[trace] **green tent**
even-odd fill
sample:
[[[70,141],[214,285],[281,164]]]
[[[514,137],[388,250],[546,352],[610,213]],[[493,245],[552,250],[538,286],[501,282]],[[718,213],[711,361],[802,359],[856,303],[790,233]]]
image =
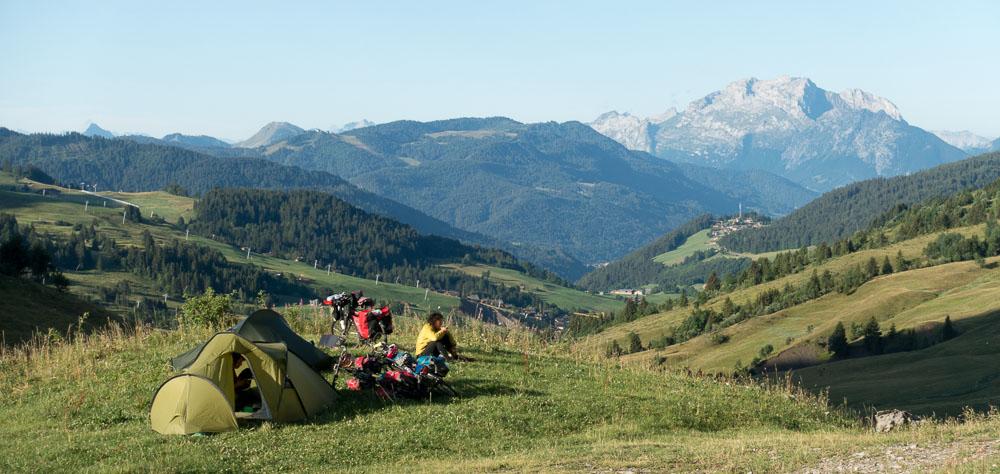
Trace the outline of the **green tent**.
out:
[[[332,367],[334,359],[323,351],[294,332],[280,314],[272,310],[261,309],[242,319],[234,326],[226,331],[237,334],[250,341],[257,342],[271,343],[280,342],[285,344],[288,349],[316,371],[323,371]],[[189,365],[197,356],[203,345],[182,354],[171,360],[172,367],[176,370],[181,370]]]
[[[254,343],[230,331],[217,334],[203,344],[181,373],[163,383],[154,396],[150,409],[150,420],[153,429],[162,434],[190,434],[200,432],[217,432],[235,430],[237,418],[279,421],[298,421],[315,415],[333,404],[335,393],[330,384],[283,343]],[[251,413],[234,412],[236,400],[233,354],[239,354],[247,363],[253,375],[252,387],[259,395],[261,408]]]

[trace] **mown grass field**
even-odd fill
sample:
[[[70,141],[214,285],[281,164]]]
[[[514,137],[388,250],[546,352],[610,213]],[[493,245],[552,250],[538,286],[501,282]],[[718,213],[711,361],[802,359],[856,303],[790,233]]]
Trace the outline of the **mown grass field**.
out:
[[[138,205],[143,211],[144,217],[149,217],[151,214],[162,217],[170,223],[176,223],[181,216],[188,222],[193,216],[194,198],[174,195],[164,192],[101,192],[100,195],[129,202]]]
[[[558,285],[538,279],[514,270],[484,265],[472,265],[448,264],[443,267],[455,269],[467,274],[478,277],[488,270],[490,280],[508,286],[519,287],[528,292],[535,294],[548,303],[567,310],[571,310],[607,312],[616,311],[624,307],[624,300],[608,296],[596,295],[579,290]]]
[[[675,249],[658,255],[654,257],[654,261],[667,266],[676,265],[682,263],[684,259],[691,256],[700,251],[707,251],[711,249],[720,249],[717,245],[710,243],[710,229],[705,229],[688,237],[682,245]],[[722,250],[718,255],[709,258],[749,258],[753,259],[762,258],[772,258],[782,251],[777,251],[762,253],[750,253],[734,252],[726,250]]]
[[[562,471],[644,469],[659,471],[789,471],[831,456],[847,456],[858,450],[904,443],[929,443],[996,438],[1000,418],[964,424],[934,424],[881,437],[865,430],[851,415],[828,408],[822,400],[782,387],[770,388],[568,359],[518,333],[502,333],[480,326],[460,328],[459,337],[478,362],[454,364],[449,377],[461,396],[424,402],[382,403],[369,394],[342,392],[335,409],[307,423],[250,425],[237,432],[200,437],[164,437],[149,430],[147,405],[159,383],[169,375],[167,360],[211,334],[206,330],[165,331],[142,328],[135,332],[110,329],[79,340],[37,346],[30,357],[18,351],[0,354],[0,467],[4,472],[127,471],[358,471],[362,472],[409,471],[461,472],[498,471]]]
[[[684,259],[694,254],[699,251],[705,251],[712,247],[709,244],[709,235],[710,229],[705,229],[688,237],[682,245],[675,249],[658,255],[654,257],[654,261],[668,266],[681,263]]]

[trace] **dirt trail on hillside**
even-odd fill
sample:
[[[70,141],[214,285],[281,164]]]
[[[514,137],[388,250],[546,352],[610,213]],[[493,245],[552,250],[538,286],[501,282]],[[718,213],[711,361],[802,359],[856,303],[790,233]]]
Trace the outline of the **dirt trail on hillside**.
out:
[[[944,444],[917,444],[897,445],[879,448],[875,447],[858,451],[848,456],[836,457],[821,460],[818,464],[796,471],[802,474],[835,473],[880,473],[885,472],[902,473],[949,472],[969,463],[983,460],[989,457],[1000,455],[1000,440],[988,441],[960,441]],[[1000,469],[999,463],[986,469],[993,471]]]

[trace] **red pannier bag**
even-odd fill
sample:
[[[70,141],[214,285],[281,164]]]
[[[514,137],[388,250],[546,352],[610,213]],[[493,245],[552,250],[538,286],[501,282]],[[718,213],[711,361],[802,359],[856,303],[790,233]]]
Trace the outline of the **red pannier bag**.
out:
[[[353,317],[358,333],[360,339],[364,341],[375,339],[384,335],[390,335],[393,331],[392,317],[391,312],[386,305],[378,309],[367,309],[356,312]]]

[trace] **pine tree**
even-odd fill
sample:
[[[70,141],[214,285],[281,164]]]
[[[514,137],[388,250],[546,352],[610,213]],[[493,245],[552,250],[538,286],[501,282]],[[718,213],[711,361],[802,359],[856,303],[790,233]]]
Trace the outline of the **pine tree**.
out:
[[[849,347],[847,341],[845,328],[842,322],[838,322],[833,332],[829,337],[827,343],[828,350],[833,353],[834,357],[841,358],[847,356]]]
[[[885,256],[882,263],[880,273],[884,275],[893,274],[893,268],[888,257],[889,256]]]
[[[874,257],[870,257],[866,263],[864,273],[867,280],[871,278],[878,275],[879,267],[877,262]]]
[[[948,340],[954,338],[957,334],[949,315],[946,316],[942,329],[942,340]]]
[[[895,262],[894,268],[896,272],[904,271],[908,269],[908,263],[903,255],[901,250],[896,253]]]
[[[865,326],[863,332],[864,336],[864,344],[869,353],[876,354],[880,352],[881,348],[881,328],[873,316]]]
[[[629,353],[633,353],[642,352],[643,348],[641,341],[640,336],[634,332],[630,332],[628,335],[629,345]]]

